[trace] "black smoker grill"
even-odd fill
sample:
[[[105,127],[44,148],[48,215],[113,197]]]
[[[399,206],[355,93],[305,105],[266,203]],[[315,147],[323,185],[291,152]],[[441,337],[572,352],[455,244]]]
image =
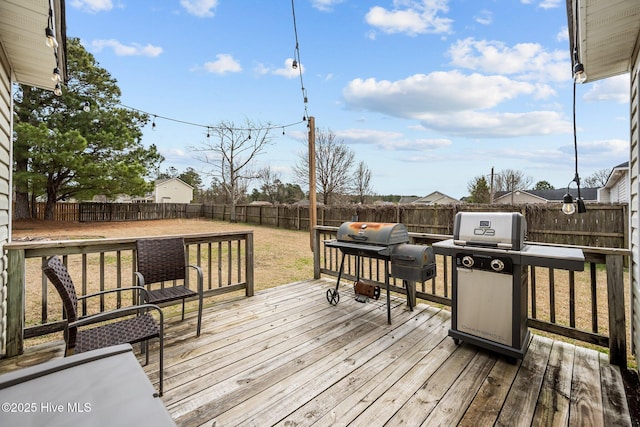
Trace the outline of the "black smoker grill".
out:
[[[520,213],[486,212],[459,212],[455,218],[453,239],[433,244],[435,253],[452,256],[455,262],[452,266],[452,320],[449,334],[456,343],[463,341],[500,353],[511,359],[523,359],[530,336],[527,325],[528,313],[528,265],[579,271],[584,270],[584,255],[580,249],[552,247],[525,244],[527,226],[525,218]]]
[[[377,298],[380,293],[380,288],[360,282],[360,257],[366,257],[390,261],[391,270],[390,275],[396,278],[403,280],[407,296],[407,303],[412,311],[414,304],[413,297],[415,290],[415,282],[423,282],[436,276],[435,258],[432,247],[409,244],[409,237],[406,227],[399,223],[382,223],[344,222],[337,231],[337,239],[326,241],[324,246],[341,249],[342,257],[335,289],[328,289],[327,298],[330,304],[335,305],[339,302],[339,295],[338,290],[344,266],[345,256],[352,255],[356,257],[356,294]],[[391,324],[389,289],[389,273],[386,261],[384,267],[385,284],[387,296],[387,311],[388,323]]]

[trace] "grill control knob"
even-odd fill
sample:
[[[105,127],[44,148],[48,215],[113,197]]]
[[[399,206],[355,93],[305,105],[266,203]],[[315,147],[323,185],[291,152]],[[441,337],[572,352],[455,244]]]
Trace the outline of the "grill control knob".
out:
[[[505,266],[503,261],[499,259],[493,259],[490,264],[492,268],[494,271],[499,272],[503,270]]]
[[[474,265],[474,260],[472,256],[467,255],[462,258],[462,263],[465,267],[470,268]]]

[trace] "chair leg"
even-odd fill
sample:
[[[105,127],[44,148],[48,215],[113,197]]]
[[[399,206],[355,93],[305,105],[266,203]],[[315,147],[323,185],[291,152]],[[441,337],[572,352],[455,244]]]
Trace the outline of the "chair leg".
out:
[[[184,322],[185,316],[185,300],[183,297],[182,302],[182,319]]]
[[[163,394],[164,366],[164,336],[163,325],[162,322],[160,326],[159,347],[159,395],[162,396]]]
[[[201,294],[199,297],[198,314],[197,333],[197,337],[199,337],[201,332],[202,315],[203,307],[203,299]]]

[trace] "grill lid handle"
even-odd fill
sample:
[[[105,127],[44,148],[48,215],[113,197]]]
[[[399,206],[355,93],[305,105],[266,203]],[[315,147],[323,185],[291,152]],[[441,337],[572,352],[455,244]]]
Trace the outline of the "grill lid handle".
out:
[[[348,234],[348,236],[354,240],[363,241],[364,241],[368,240],[368,237],[363,235]]]

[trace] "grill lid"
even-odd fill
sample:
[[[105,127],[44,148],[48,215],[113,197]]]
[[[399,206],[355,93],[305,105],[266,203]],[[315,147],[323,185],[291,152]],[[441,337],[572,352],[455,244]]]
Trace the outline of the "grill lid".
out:
[[[456,214],[454,222],[454,234],[453,241],[455,245],[493,247],[502,249],[521,250],[524,244],[527,228],[527,224],[523,215],[519,213],[505,212],[460,212]]]
[[[337,232],[337,241],[345,243],[350,243],[356,245],[370,245],[386,247],[403,243],[409,243],[409,238],[408,231],[404,225],[399,223],[351,222],[345,222],[339,228]]]

